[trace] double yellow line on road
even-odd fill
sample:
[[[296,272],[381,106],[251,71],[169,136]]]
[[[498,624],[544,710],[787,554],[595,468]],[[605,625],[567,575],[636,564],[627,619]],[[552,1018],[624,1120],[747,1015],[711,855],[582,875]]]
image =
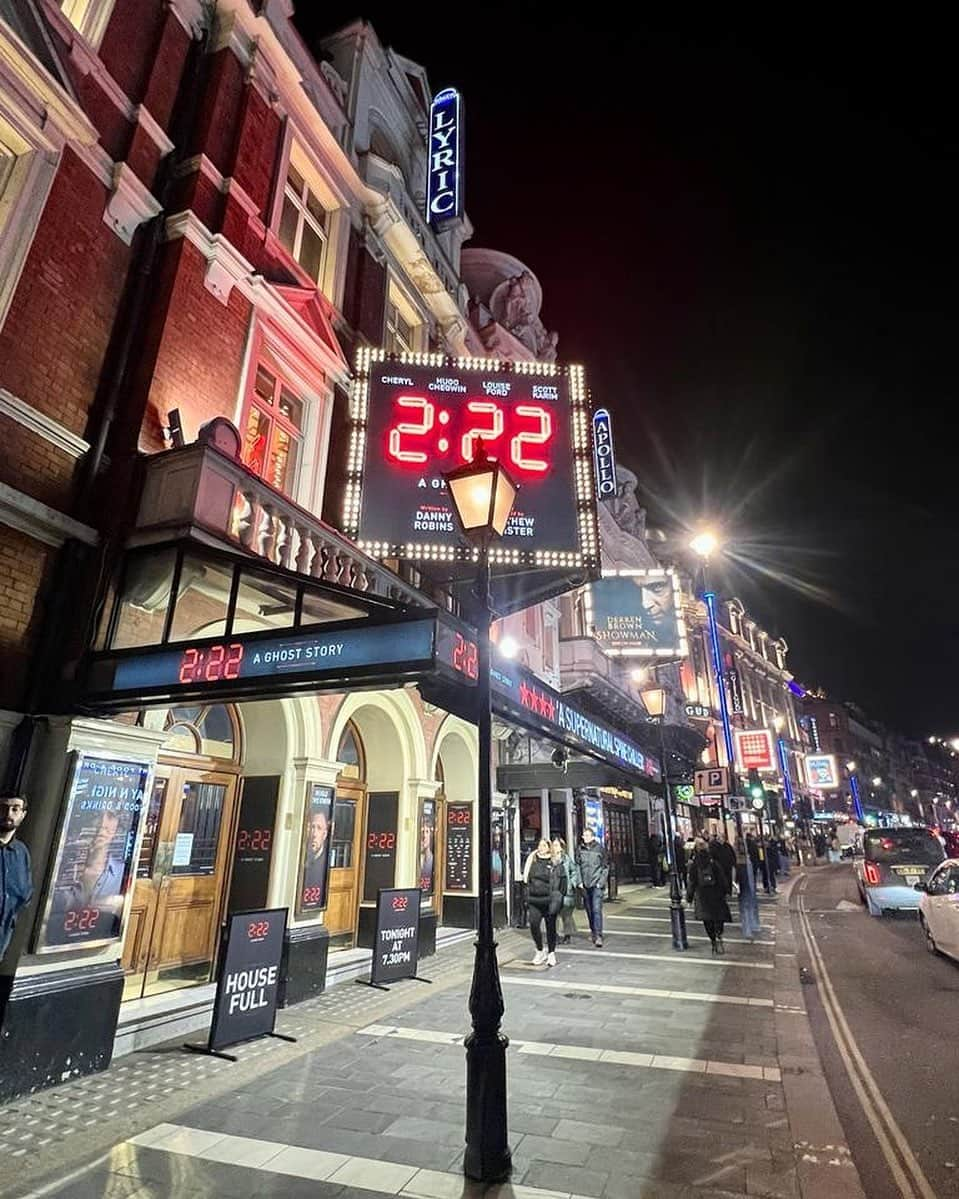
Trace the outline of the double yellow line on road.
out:
[[[820,998],[847,1075],[898,1187],[904,1199],[937,1199],[936,1193],[923,1172],[907,1140],[892,1114],[857,1044],[843,1012],[808,918],[804,895],[807,879],[805,875],[799,884],[798,915],[802,932],[812,963],[820,982]]]

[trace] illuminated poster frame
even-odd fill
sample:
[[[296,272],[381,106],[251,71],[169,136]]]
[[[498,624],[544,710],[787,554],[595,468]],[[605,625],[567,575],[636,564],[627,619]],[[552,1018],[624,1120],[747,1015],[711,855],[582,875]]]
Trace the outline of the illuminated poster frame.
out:
[[[743,772],[752,769],[770,771],[776,771],[776,760],[773,733],[767,729],[734,729],[736,761]]]
[[[832,754],[812,753],[805,756],[805,764],[807,780],[810,786],[819,790],[834,791],[841,787],[836,756]]]
[[[638,657],[672,661],[688,657],[688,640],[683,612],[680,580],[676,570],[657,568],[640,569],[625,568],[621,569],[603,569],[601,579],[585,588],[585,612],[588,627],[603,653],[611,657]],[[642,607],[643,582],[671,584],[672,600],[671,624],[675,626],[675,634],[666,645],[656,645],[642,638],[643,633],[656,631],[643,619]],[[637,609],[633,625],[619,629],[608,627],[600,628],[595,625],[600,616],[600,602],[605,583],[616,580],[635,581],[636,596],[628,597],[636,603]],[[629,613],[623,612],[623,617],[629,617]]]
[[[591,431],[591,416],[583,366],[523,361],[510,363],[488,358],[452,357],[439,353],[413,352],[394,354],[382,348],[360,347],[356,354],[350,405],[351,430],[343,511],[343,532],[373,558],[397,558],[414,561],[456,564],[475,561],[475,550],[461,543],[458,533],[453,529],[438,542],[425,534],[423,540],[389,541],[370,539],[363,532],[364,501],[367,475],[381,466],[369,436],[372,374],[382,363],[389,363],[390,373],[400,377],[403,366],[444,370],[457,377],[471,373],[508,384],[513,377],[533,376],[563,384],[568,391],[568,424],[564,422],[571,458],[570,502],[574,534],[569,544],[522,549],[509,537],[489,550],[493,568],[520,568],[559,571],[566,569],[598,569],[599,543]],[[496,457],[496,446],[486,445],[491,457]]]

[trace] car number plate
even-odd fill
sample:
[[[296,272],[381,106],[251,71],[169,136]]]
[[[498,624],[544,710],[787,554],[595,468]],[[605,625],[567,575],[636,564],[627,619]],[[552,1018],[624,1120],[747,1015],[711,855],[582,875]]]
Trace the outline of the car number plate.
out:
[[[893,867],[895,872],[909,880],[920,879],[924,877],[925,871],[920,868],[898,867]]]

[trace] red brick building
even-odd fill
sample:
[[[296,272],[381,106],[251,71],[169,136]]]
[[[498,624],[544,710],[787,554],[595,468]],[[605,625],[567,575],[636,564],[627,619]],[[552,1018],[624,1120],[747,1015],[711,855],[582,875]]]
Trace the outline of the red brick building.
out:
[[[118,1051],[187,1029],[182,1012],[201,996],[209,1019],[210,984],[240,802],[254,778],[274,807],[264,900],[292,908],[286,977],[288,1001],[322,988],[328,947],[363,942],[373,910],[359,871],[369,787],[388,797],[396,848],[393,878],[405,885],[422,881],[421,843],[439,827],[444,786],[458,801],[475,802],[475,729],[404,691],[121,713],[111,719],[83,705],[82,665],[91,646],[135,646],[158,634],[175,607],[192,630],[220,627],[228,593],[232,622],[283,627],[285,587],[298,607],[323,601],[297,577],[417,603],[424,598],[338,535],[339,478],[346,468],[346,389],[354,347],[368,343],[399,351],[486,352],[468,324],[458,254],[471,229],[464,216],[433,227],[424,220],[430,88],[422,68],[380,44],[372,28],[360,22],[329,39],[319,60],[301,43],[284,0],[61,0],[0,5],[0,752],[3,786],[26,794],[30,812],[21,834],[32,850],[37,893],[0,968],[5,1095],[60,1079],[66,1069],[97,1069]],[[94,867],[96,834],[84,825],[71,843],[77,773],[85,757],[143,769],[142,826],[129,832],[138,854],[118,895],[117,935],[50,937],[59,884],[72,871],[74,889]],[[299,900],[311,799],[326,788],[341,837],[330,846],[329,894],[322,910],[303,910]],[[423,888],[424,921],[435,923],[471,897],[446,896],[432,872]],[[238,460],[215,449],[231,432],[208,423],[223,417],[240,431]],[[170,994],[157,1029],[147,1030],[142,1001]],[[92,899],[78,919],[101,921]],[[98,859],[100,887],[114,867]]]

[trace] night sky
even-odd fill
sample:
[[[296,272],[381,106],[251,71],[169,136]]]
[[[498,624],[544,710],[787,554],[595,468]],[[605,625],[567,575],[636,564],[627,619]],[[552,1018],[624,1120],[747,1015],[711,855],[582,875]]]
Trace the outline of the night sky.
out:
[[[580,7],[581,18],[556,18],[553,5],[442,9],[423,5],[364,9],[384,42],[426,67],[434,90],[453,84],[463,92],[467,114],[466,205],[476,232],[471,244],[509,251],[527,263],[544,286],[544,322],[560,334],[560,358],[585,362],[595,400],[613,410],[619,460],[636,472],[651,522],[673,529],[714,516],[730,542],[716,581],[724,594],[737,594],[765,628],[790,642],[790,667],[800,681],[861,704],[870,714],[910,734],[958,734],[959,633],[956,620],[959,463],[951,430],[956,394],[957,183],[952,51],[944,29],[876,25],[817,24],[803,11],[803,27],[788,27],[780,10],[764,24],[623,24],[606,9]],[[301,3],[300,26],[308,40],[360,15],[354,8]]]

